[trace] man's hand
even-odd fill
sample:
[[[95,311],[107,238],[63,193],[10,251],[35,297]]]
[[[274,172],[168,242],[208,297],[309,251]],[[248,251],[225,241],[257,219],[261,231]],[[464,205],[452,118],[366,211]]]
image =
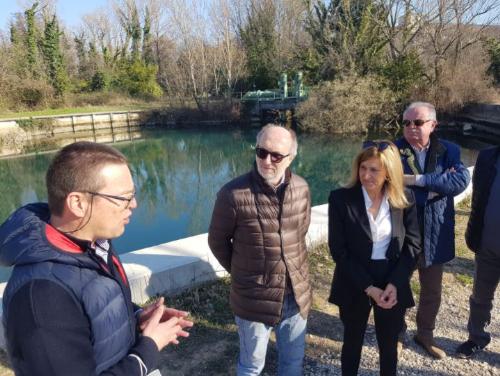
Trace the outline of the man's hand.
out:
[[[403,182],[405,186],[410,186],[415,185],[416,181],[416,175],[406,174],[403,177]]]
[[[159,306],[152,311],[143,331],[143,336],[151,338],[155,343],[159,351],[160,351],[166,346],[170,344],[179,344],[178,338],[179,336],[184,337],[188,337],[189,333],[183,330],[183,326],[180,324],[181,320],[188,321],[177,317],[172,317],[166,321],[161,322],[164,313],[163,306]]]
[[[164,299],[162,296],[161,298],[145,307],[138,317],[139,327],[141,331],[143,331],[152,317],[156,310],[161,307],[163,313],[160,318],[160,322],[164,322],[174,317],[180,318],[179,323],[183,328],[193,327],[193,322],[185,319],[189,314],[188,312],[166,307],[164,304]]]
[[[397,304],[397,289],[393,284],[389,283],[386,287],[384,291],[382,293],[380,297],[380,303],[381,304],[377,303],[380,307],[385,309],[389,309],[393,307]]]

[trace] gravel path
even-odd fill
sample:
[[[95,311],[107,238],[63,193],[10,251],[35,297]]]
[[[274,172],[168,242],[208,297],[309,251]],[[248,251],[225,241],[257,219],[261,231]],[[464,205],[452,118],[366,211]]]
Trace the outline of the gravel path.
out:
[[[466,287],[459,283],[451,273],[445,273],[444,280],[443,300],[437,322],[437,328],[435,332],[436,341],[448,354],[447,358],[440,360],[434,360],[421,348],[413,342],[413,336],[415,329],[415,307],[407,313],[408,330],[405,347],[399,361],[399,375],[430,375],[443,376],[448,375],[487,376],[491,375],[500,376],[500,289],[497,288],[491,322],[489,330],[492,335],[492,341],[486,350],[467,360],[456,358],[454,354],[455,348],[467,338],[466,326],[468,317],[468,300],[472,287]],[[372,316],[365,338],[359,375],[378,375],[378,353]],[[337,351],[321,355],[319,360],[306,359],[305,375],[340,375],[340,355]]]

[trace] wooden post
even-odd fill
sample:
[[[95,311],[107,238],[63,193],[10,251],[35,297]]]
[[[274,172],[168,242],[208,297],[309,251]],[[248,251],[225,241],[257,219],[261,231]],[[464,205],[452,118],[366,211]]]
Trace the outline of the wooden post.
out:
[[[127,111],[127,125],[129,136],[129,140],[132,140],[132,138],[130,126],[129,111]]]
[[[92,121],[92,128],[94,140],[94,142],[97,142],[95,131],[95,120],[93,112],[91,115]]]
[[[109,115],[110,121],[110,125],[112,136],[112,140],[114,144],[115,141],[113,125],[113,114],[111,113]]]

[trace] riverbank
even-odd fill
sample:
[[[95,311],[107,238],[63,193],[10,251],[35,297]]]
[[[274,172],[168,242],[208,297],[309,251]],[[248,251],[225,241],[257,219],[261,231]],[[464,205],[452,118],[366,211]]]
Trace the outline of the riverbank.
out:
[[[144,138],[144,131],[152,127],[161,128],[180,128],[204,126],[236,125],[240,123],[240,116],[239,101],[229,101],[222,99],[213,99],[206,103],[196,103],[192,101],[182,101],[163,103],[157,102],[134,109],[124,109],[120,106],[105,111],[106,107],[66,109],[62,109],[60,113],[37,115],[30,113],[23,117],[7,118],[0,118],[0,156],[13,156],[56,149],[73,142],[82,140],[104,143],[112,143]]]

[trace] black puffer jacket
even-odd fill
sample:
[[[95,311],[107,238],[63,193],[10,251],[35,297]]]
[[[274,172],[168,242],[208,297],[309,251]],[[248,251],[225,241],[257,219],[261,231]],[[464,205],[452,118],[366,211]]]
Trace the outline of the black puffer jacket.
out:
[[[465,236],[467,246],[474,252],[480,251],[482,233],[484,222],[485,209],[489,199],[491,186],[498,172],[496,169],[496,162],[500,152],[500,146],[496,146],[481,151],[478,156],[474,170],[472,181],[473,185],[473,190],[471,208],[471,213],[469,219]]]

